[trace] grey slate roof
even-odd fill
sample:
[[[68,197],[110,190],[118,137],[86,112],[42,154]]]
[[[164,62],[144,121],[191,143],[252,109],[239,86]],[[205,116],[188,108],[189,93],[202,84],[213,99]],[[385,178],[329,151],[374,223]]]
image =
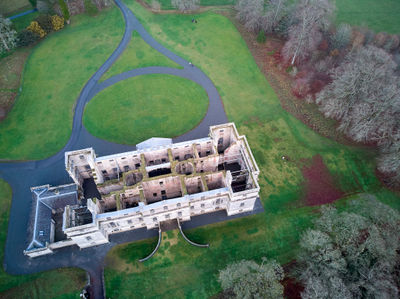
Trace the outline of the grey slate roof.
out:
[[[50,243],[51,237],[52,210],[64,209],[65,205],[73,205],[78,204],[78,199],[77,186],[73,184],[55,187],[51,187],[48,185],[32,188],[33,207],[34,211],[33,216],[33,230],[31,234],[31,241],[27,249],[27,251],[46,247],[46,243]]]

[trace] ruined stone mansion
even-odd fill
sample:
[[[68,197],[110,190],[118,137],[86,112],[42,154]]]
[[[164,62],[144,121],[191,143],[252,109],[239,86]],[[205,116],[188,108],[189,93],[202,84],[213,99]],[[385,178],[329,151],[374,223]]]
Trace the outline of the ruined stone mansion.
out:
[[[65,152],[65,167],[74,183],[55,187],[47,185],[32,187],[33,206],[29,242],[25,254],[32,257],[48,254],[61,247],[76,245],[85,248],[109,242],[109,234],[144,228],[150,229],[157,228],[165,221],[176,219],[181,222],[190,221],[193,216],[225,210],[228,216],[253,210],[255,202],[259,195],[258,175],[259,170],[245,137],[239,135],[233,122],[210,127],[209,137],[175,144],[165,138],[153,138],[136,146],[138,150],[101,157],[97,157],[93,148]]]

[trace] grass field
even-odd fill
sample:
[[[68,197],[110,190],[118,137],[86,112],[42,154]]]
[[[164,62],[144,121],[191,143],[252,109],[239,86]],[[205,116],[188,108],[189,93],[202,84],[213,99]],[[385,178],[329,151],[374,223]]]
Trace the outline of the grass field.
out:
[[[400,20],[399,16],[400,8],[400,1],[396,0],[336,0],[337,14],[336,23],[347,23],[353,25],[365,26],[377,32],[383,31],[389,33],[396,34],[400,33]]]
[[[124,80],[106,89],[92,99],[86,106],[84,117],[84,126],[95,136],[119,143],[128,144],[136,144],[151,137],[175,137],[188,131],[199,123],[206,113],[208,105],[208,98],[204,89],[195,83],[186,79],[170,75],[145,75]]]
[[[32,275],[15,276],[7,274],[1,265],[0,270],[0,298],[79,298],[79,293],[86,283],[86,276],[84,271],[76,268],[72,269],[60,269]],[[11,205],[11,199],[12,191],[9,185],[4,181],[0,179],[0,261],[3,262],[4,254],[4,248],[6,240],[9,212]]]
[[[104,62],[116,47],[122,36],[124,28],[122,17],[118,8],[114,7],[101,13],[96,17],[90,17],[86,15],[80,15],[72,18],[71,24],[61,31],[54,33],[35,47],[25,66],[21,93],[17,99],[14,107],[5,120],[0,123],[0,159],[39,159],[47,157],[55,153],[63,147],[70,136],[72,124],[73,108],[80,91],[88,79]]]
[[[260,261],[263,256],[276,259],[283,264],[294,259],[298,249],[299,236],[311,223],[316,214],[317,207],[306,206],[304,199],[307,189],[301,169],[319,154],[336,184],[347,197],[359,192],[374,193],[381,201],[400,209],[400,196],[382,187],[375,175],[374,152],[360,148],[344,146],[317,134],[282,109],[274,92],[259,70],[240,35],[228,19],[210,12],[195,16],[198,21],[196,25],[191,24],[192,15],[151,15],[132,0],[125,0],[151,33],[166,46],[192,62],[208,74],[219,90],[229,119],[237,124],[239,132],[246,135],[260,168],[261,197],[265,210],[263,214],[187,231],[189,237],[198,242],[210,242],[210,249],[192,248],[173,232],[166,236],[162,250],[146,263],[140,264],[136,260],[146,255],[155,247],[156,239],[116,247],[108,256],[108,265],[106,269],[106,281],[107,295],[113,298],[123,298],[131,292],[149,298],[165,297],[182,298],[206,298],[220,292],[217,280],[218,271],[231,262],[246,258]],[[337,202],[346,209],[346,198]],[[281,159],[282,155],[287,156],[286,162]]]
[[[103,75],[101,79],[105,80],[109,78],[114,75],[136,68],[146,67],[153,66],[161,66],[177,68],[181,68],[180,66],[151,47],[144,41],[136,31],[134,31],[131,40],[129,44],[122,54],[118,59],[107,72]]]

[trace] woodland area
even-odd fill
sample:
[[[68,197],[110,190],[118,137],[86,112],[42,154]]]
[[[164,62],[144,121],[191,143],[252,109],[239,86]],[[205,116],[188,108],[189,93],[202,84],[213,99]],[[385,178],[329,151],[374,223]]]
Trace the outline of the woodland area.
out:
[[[353,27],[347,24],[335,25],[334,20],[335,7],[332,1],[326,0],[321,1],[303,0],[294,4],[286,0],[239,0],[236,5],[238,18],[248,30],[258,33],[258,40],[262,41],[271,36],[279,37],[285,41],[284,46],[280,52],[274,54],[276,61],[291,74],[294,80],[292,91],[298,98],[317,103],[322,113],[328,118],[332,118],[338,121],[338,130],[354,141],[370,145],[375,145],[379,148],[378,169],[384,176],[385,183],[394,188],[400,187],[400,103],[399,73],[400,69],[400,38],[397,34],[376,33],[367,28]]]

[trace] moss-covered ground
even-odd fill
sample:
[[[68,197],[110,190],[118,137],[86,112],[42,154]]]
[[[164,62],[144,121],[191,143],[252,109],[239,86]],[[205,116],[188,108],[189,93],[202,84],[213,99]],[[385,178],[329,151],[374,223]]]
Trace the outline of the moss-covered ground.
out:
[[[119,82],[104,90],[94,97],[86,106],[83,121],[86,128],[95,136],[111,141],[124,144],[136,144],[151,137],[174,137],[185,133],[196,126],[203,119],[208,107],[208,98],[204,89],[199,85],[187,79],[170,75],[153,74],[130,78]]]
[[[191,24],[192,15],[152,15],[132,0],[125,1],[155,38],[202,69],[216,85],[221,95],[229,119],[237,124],[239,132],[246,135],[260,168],[261,199],[265,210],[263,214],[191,230],[187,232],[188,237],[198,242],[210,242],[210,249],[195,248],[189,245],[174,231],[164,236],[161,250],[149,261],[141,264],[136,261],[150,252],[156,243],[156,239],[119,246],[110,251],[105,275],[107,295],[114,298],[123,298],[131,293],[149,298],[167,297],[180,298],[206,298],[219,292],[220,287],[217,281],[218,271],[231,262],[243,259],[254,259],[259,262],[263,256],[276,259],[283,264],[293,260],[298,250],[298,241],[301,233],[310,226],[318,208],[306,206],[304,199],[306,191],[302,168],[310,163],[312,157],[320,155],[338,187],[348,198],[357,193],[366,192],[374,194],[380,200],[398,209],[400,205],[399,195],[386,190],[375,176],[375,153],[369,149],[346,146],[320,136],[282,109],[275,93],[259,70],[241,37],[229,20],[222,16],[209,12],[195,16],[198,24]],[[346,208],[346,198],[337,201]],[[288,158],[282,161],[282,155]]]
[[[123,18],[118,8],[114,7],[102,12],[97,17],[92,17],[85,15],[74,16],[69,26],[58,32],[53,33],[34,48],[25,66],[20,93],[13,108],[6,119],[0,123],[0,159],[39,159],[47,157],[59,151],[66,143],[70,135],[72,127],[73,107],[83,86],[93,73],[98,69],[117,46],[123,34],[124,28]]]
[[[0,270],[0,298],[79,298],[79,294],[86,282],[86,276],[84,271],[76,268],[66,269],[60,269],[29,275],[21,275],[17,276],[6,274],[1,263]],[[3,262],[9,215],[11,204],[12,191],[9,185],[4,181],[0,179],[0,261]]]

